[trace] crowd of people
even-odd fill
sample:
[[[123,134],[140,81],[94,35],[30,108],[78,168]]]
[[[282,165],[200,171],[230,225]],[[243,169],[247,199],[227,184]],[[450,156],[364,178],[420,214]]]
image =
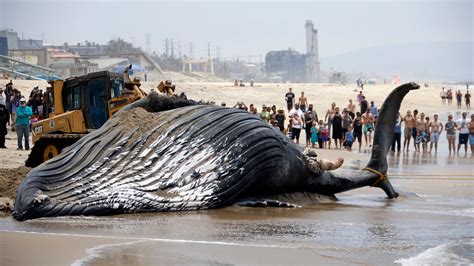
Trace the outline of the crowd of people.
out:
[[[304,144],[307,146],[331,149],[332,145],[337,149],[352,150],[353,143],[358,142],[358,149],[360,153],[364,141],[366,147],[370,147],[377,120],[379,110],[374,101],[368,101],[361,89],[356,97],[357,105],[350,99],[345,107],[339,107],[334,101],[323,116],[318,116],[313,104],[309,102],[303,90],[297,98],[295,94],[290,87],[284,98],[288,115],[282,107],[262,105],[260,110],[253,104],[247,105],[243,102],[238,102],[232,107],[248,111],[256,115],[287,136],[298,145],[300,141],[301,131],[305,132],[306,138]],[[467,120],[467,112],[462,113],[462,117],[454,121],[452,115],[448,115],[448,121],[443,124],[436,113],[431,119],[422,112],[408,110],[404,116],[399,115],[395,125],[391,150],[399,152],[402,150],[402,145],[401,141],[403,133],[403,151],[409,151],[412,138],[415,152],[429,153],[438,151],[438,141],[443,132],[446,132],[449,153],[459,153],[463,144],[466,155],[469,144],[474,155],[474,114],[470,115],[471,121]],[[5,137],[7,133],[7,125],[17,132],[18,140],[17,150],[29,149],[29,135],[31,124],[48,116],[52,111],[52,104],[49,91],[44,92],[35,85],[27,100],[18,89],[15,89],[11,80],[4,89],[0,87],[0,148],[5,148]],[[455,95],[459,109],[464,96],[466,108],[470,108],[470,94],[468,89],[464,95],[458,90]],[[440,94],[443,104],[451,104],[453,94],[451,89],[446,90],[443,86]],[[456,137],[458,141],[456,146]]]
[[[455,93],[457,108],[460,109],[462,108],[463,97],[465,104],[466,108],[470,108],[470,101],[471,95],[470,95],[468,87],[467,88],[466,93],[463,95],[461,91],[459,90]],[[453,90],[451,89],[446,90],[443,86],[440,95],[443,104],[445,104],[452,105],[453,97]]]
[[[0,88],[0,148],[6,148],[5,141],[5,137],[8,131],[7,126],[14,132],[16,131],[18,139],[17,150],[30,150],[29,136],[31,128],[31,124],[47,117],[52,111],[52,104],[48,93],[40,90],[38,86],[35,86],[27,99],[19,90],[13,87],[12,81],[6,84],[5,89]]]
[[[331,149],[332,145],[337,149],[345,149],[351,152],[353,144],[357,142],[360,153],[364,143],[366,147],[371,147],[379,110],[374,101],[368,101],[362,90],[356,95],[357,105],[350,98],[346,107],[339,107],[334,101],[323,116],[319,117],[314,107],[302,91],[298,98],[290,87],[284,98],[288,115],[283,108],[278,108],[274,105],[270,106],[263,105],[259,112],[254,104],[247,105],[243,102],[238,102],[233,107],[251,112],[259,117],[286,135],[297,144],[300,144],[301,130],[306,132],[305,146]],[[452,115],[448,115],[448,121],[444,124],[439,120],[439,116],[435,114],[432,119],[421,112],[408,110],[404,116],[398,115],[394,130],[395,134],[392,143],[391,152],[402,152],[402,136],[403,138],[403,151],[409,151],[411,141],[415,152],[432,153],[437,153],[440,135],[446,132],[449,154],[459,152],[463,146],[466,154],[469,145],[474,155],[474,114],[470,115],[472,120],[468,121],[466,112],[455,122]],[[466,107],[470,107],[470,95],[468,90],[464,96],[466,100]],[[457,92],[456,98],[460,97]],[[456,137],[458,142],[456,147]]]

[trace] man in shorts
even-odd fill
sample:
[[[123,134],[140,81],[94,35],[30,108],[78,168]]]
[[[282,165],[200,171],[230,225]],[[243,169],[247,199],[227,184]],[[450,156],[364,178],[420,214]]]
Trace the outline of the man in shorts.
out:
[[[470,100],[471,96],[468,90],[467,91],[464,97],[465,99],[466,108],[469,108],[470,110]]]
[[[469,136],[469,142],[471,149],[471,156],[474,155],[474,114],[471,114],[471,119],[469,123],[468,122]]]
[[[416,126],[416,121],[410,110],[408,110],[406,114],[403,118],[402,120],[405,124],[404,133],[404,142],[403,149],[407,151],[408,153],[409,149],[410,141],[412,133],[412,129]]]
[[[371,137],[372,132],[374,129],[373,125],[374,119],[373,115],[371,114],[369,109],[366,109],[366,111],[362,116],[363,131],[366,144],[366,146],[367,146],[371,145],[372,139],[372,135]]]
[[[443,123],[438,120],[438,116],[436,113],[434,116],[434,120],[429,123],[430,141],[430,148],[429,153],[430,151],[430,154],[433,147],[433,143],[435,148],[435,153],[437,153],[437,150],[439,138],[440,135],[443,130]]]
[[[442,87],[442,91],[440,92],[440,96],[442,100],[442,103],[445,104],[446,104],[447,92],[446,92],[444,87]]]
[[[465,156],[467,153],[467,144],[469,136],[468,122],[466,118],[467,117],[467,113],[465,112],[462,113],[462,118],[457,120],[456,123],[458,127],[457,128],[459,131],[459,141],[457,149],[459,155],[459,152],[461,145],[464,145],[465,151]]]

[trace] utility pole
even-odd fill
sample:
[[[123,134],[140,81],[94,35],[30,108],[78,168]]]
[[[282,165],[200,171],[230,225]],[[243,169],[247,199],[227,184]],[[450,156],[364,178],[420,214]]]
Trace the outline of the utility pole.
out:
[[[193,44],[191,41],[189,44],[189,58],[192,59],[194,58],[193,52],[194,48],[193,50]]]
[[[212,75],[214,75],[214,71],[213,64],[211,57],[210,48],[210,42],[208,42],[208,62],[210,67],[210,71]]]
[[[168,57],[169,57],[169,40],[167,37],[165,40],[165,56]]]
[[[150,53],[150,34],[148,33],[145,35],[146,39],[146,52],[149,53]]]
[[[181,59],[182,58],[181,45],[181,41],[178,41],[178,58]]]
[[[172,37],[170,43],[171,41],[171,57],[174,58],[174,43]]]

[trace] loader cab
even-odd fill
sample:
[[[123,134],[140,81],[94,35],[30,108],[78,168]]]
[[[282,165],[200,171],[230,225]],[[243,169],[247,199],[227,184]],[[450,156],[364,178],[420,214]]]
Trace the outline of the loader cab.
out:
[[[72,78],[65,81],[62,92],[64,111],[81,110],[83,111],[85,127],[89,129],[99,129],[108,119],[108,101],[111,99],[119,96],[123,87],[123,79],[122,74],[105,71],[88,74],[85,76]]]

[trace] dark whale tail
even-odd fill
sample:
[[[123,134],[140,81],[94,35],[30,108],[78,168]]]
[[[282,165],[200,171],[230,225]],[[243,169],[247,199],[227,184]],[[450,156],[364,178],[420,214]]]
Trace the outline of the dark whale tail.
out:
[[[399,111],[401,103],[406,94],[411,90],[419,89],[419,85],[415,83],[406,83],[394,89],[385,100],[380,110],[376,125],[372,151],[370,160],[365,169],[366,170],[378,176],[379,178],[372,186],[380,187],[384,190],[389,198],[397,197],[398,195],[394,190],[386,175],[388,169],[387,158],[387,154],[391,146],[394,135],[394,130],[395,124],[399,115]]]
[[[405,95],[411,90],[418,89],[419,85],[415,83],[407,83],[395,88],[388,96],[381,107],[377,121],[372,151],[370,160],[366,167],[358,173],[350,172],[344,172],[343,170],[329,171],[325,171],[321,178],[316,192],[323,194],[327,194],[331,195],[356,188],[366,186],[373,186],[382,188],[390,199],[398,196],[387,177],[387,172],[388,166],[386,157],[392,142],[394,134],[394,129],[401,103]]]

